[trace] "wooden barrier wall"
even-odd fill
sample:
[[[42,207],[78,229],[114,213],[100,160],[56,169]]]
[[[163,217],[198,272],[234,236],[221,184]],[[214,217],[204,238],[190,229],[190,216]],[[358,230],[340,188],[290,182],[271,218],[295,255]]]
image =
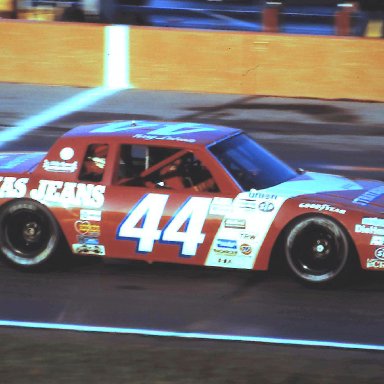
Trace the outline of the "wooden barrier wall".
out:
[[[0,21],[0,82],[14,82],[92,87],[106,85],[104,68],[111,68],[111,57],[119,65],[119,52],[128,52],[129,57],[122,69],[132,87],[140,89],[283,96],[288,97],[306,97],[335,99],[339,98],[384,101],[384,39],[376,39],[288,35],[233,32],[183,30],[137,27],[126,27],[128,32],[118,42],[123,49],[119,49],[113,36],[107,45],[105,30],[107,26],[92,24],[25,22],[20,21]],[[106,55],[105,52],[113,43],[115,55]]]
[[[308,97],[333,99],[341,98],[384,101],[384,40],[375,39],[328,37],[268,34],[198,31],[131,28],[131,82],[139,89],[165,89],[201,92],[210,92],[267,95],[294,97]]]
[[[0,25],[0,81],[7,82],[79,86],[91,87],[101,85],[103,80],[103,27],[87,24],[47,23],[16,21],[9,21],[1,20]]]

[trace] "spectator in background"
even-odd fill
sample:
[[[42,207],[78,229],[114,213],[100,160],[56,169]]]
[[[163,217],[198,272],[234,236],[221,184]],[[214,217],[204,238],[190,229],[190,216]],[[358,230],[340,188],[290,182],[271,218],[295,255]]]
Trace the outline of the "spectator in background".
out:
[[[81,22],[85,22],[85,17],[84,12],[78,2],[76,1],[77,2],[72,2],[70,6],[65,8],[61,17],[61,21]]]
[[[381,30],[379,33],[380,37],[383,37],[384,33],[384,0],[362,0],[358,2],[359,8],[363,14],[363,20],[361,33],[362,37],[366,35],[368,25],[370,21],[381,23]]]

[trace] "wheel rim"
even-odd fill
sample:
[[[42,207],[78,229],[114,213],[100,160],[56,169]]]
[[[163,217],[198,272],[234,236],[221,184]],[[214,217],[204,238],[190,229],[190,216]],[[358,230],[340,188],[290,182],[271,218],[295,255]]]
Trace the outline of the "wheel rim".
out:
[[[321,282],[329,280],[338,275],[343,268],[347,260],[347,249],[343,235],[338,226],[327,221],[322,223],[321,221],[314,220],[303,224],[297,228],[287,242],[287,250],[288,262],[295,274],[306,281],[315,282]]]
[[[51,239],[51,226],[49,220],[42,214],[38,211],[34,211],[26,209],[21,209],[9,214],[4,222],[5,226],[4,230],[6,249],[6,256],[18,264],[36,264],[42,261],[49,253],[45,251],[49,248],[49,243]]]

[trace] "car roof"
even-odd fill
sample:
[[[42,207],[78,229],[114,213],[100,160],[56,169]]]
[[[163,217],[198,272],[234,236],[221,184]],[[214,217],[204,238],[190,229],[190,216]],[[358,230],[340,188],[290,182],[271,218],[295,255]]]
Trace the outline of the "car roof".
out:
[[[200,145],[206,146],[240,133],[242,130],[221,126],[201,123],[181,122],[140,121],[139,121],[126,120],[122,121],[113,121],[79,126],[67,132],[64,136],[74,138],[74,137],[92,139],[100,138],[104,140],[110,139],[115,140],[129,139],[129,142],[135,144],[152,144],[167,143],[167,146],[181,146],[186,147]]]

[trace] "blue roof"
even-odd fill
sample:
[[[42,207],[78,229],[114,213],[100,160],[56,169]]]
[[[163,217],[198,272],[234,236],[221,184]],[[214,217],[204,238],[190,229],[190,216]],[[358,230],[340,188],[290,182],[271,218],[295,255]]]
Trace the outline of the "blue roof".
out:
[[[184,122],[167,122],[145,121],[131,121],[114,121],[80,126],[71,130],[64,135],[66,137],[111,137],[124,137],[139,141],[169,141],[200,144],[207,144],[215,142],[240,132],[238,129],[215,125],[198,123]]]

